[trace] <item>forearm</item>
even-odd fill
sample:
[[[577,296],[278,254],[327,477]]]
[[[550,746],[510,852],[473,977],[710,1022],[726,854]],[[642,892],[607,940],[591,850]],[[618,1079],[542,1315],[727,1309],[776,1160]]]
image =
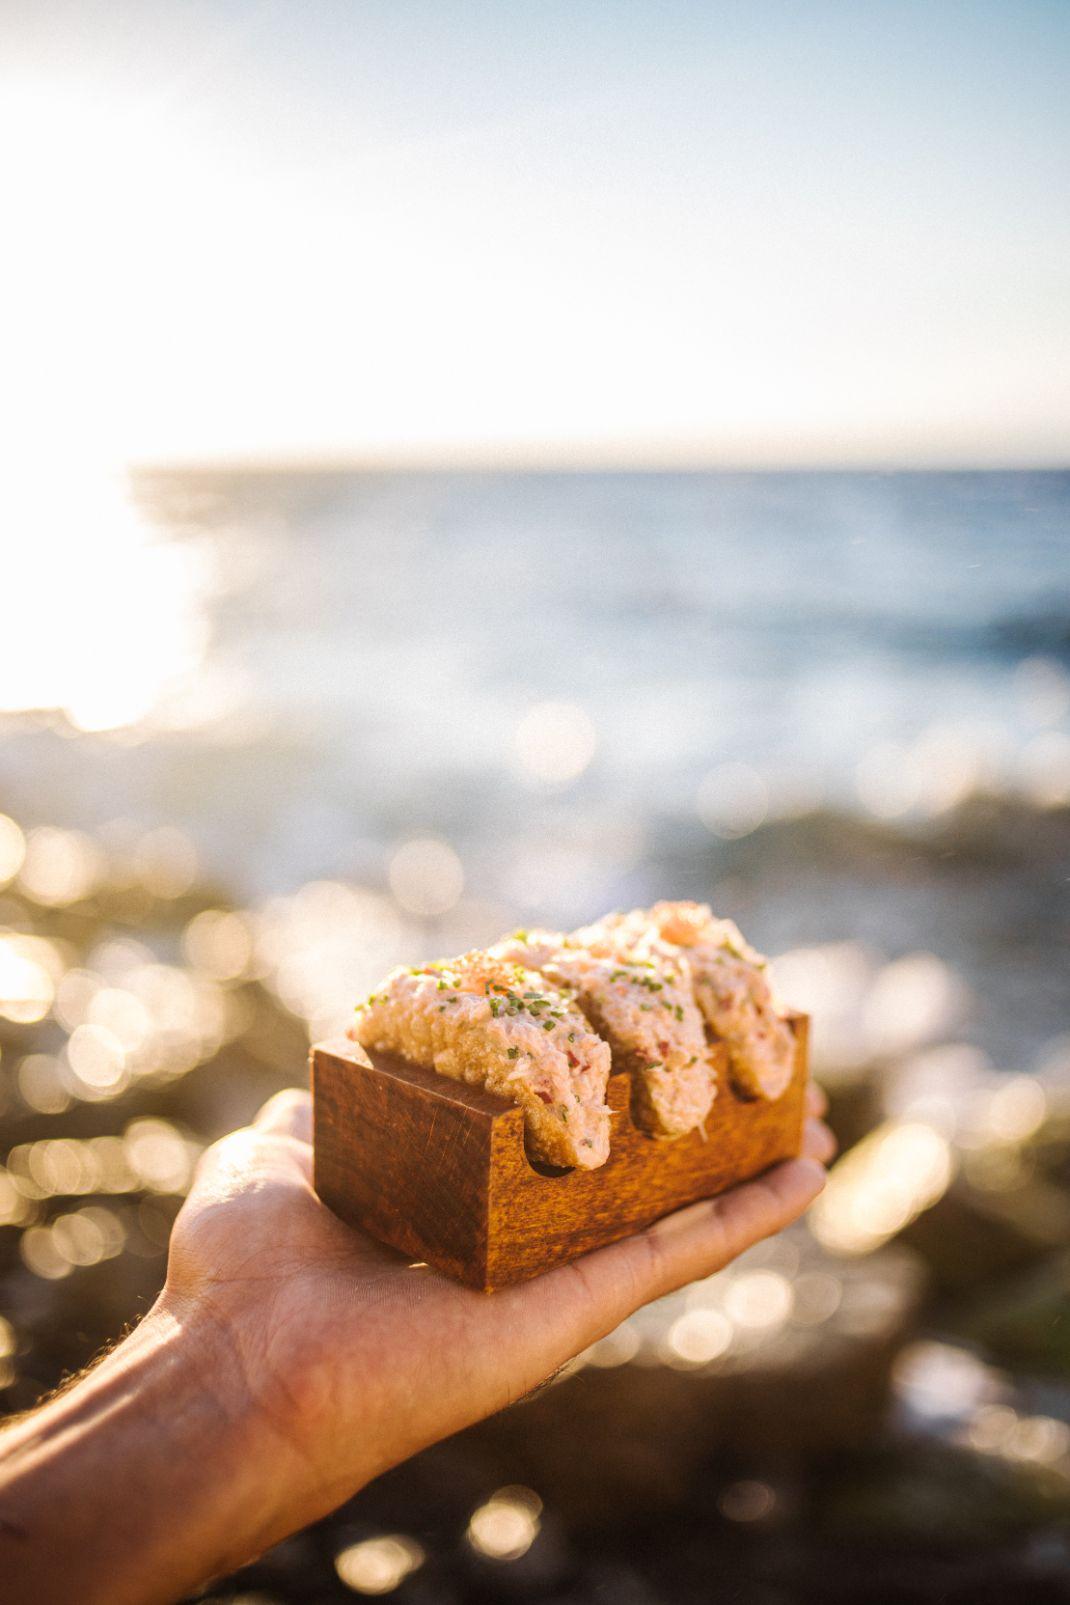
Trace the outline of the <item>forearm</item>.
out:
[[[41,1605],[70,1600],[125,1605],[172,1600],[212,1576],[223,1574],[253,1557],[285,1530],[281,1494],[287,1477],[286,1448],[250,1407],[237,1359],[214,1333],[182,1320],[164,1304],[156,1306],[134,1332],[70,1390],[0,1434],[0,1595]]]

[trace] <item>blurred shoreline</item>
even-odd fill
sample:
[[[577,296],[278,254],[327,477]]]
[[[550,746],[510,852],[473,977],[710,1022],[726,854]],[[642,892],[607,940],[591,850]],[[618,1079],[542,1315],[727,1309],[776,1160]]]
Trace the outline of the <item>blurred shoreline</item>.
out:
[[[584,917],[540,892],[539,858],[556,842],[596,866],[602,885],[581,890],[583,903],[619,900],[613,881],[642,864],[655,836],[703,829],[711,841],[740,839],[766,820],[827,811],[909,825],[936,819],[975,793],[1009,794],[1041,808],[1070,802],[1070,473],[701,473],[697,474],[267,473],[153,473],[134,480],[137,528],[108,537],[117,510],[84,504],[97,564],[78,612],[49,636],[50,594],[39,597],[39,687],[56,701],[52,712],[0,714],[0,787],[22,819],[98,829],[116,817],[186,828],[243,898],[284,890],[312,876],[353,873],[408,833],[442,835],[461,854],[470,883],[538,918]]]
[[[158,828],[183,831],[227,903],[257,907],[323,880],[356,886],[393,907],[411,946],[459,949],[520,921],[571,925],[601,910],[671,894],[710,898],[770,952],[846,941],[889,962],[917,950],[936,954],[961,977],[960,1029],[993,1058],[1022,1067],[1067,1027],[1057,976],[1065,955],[1066,818],[1070,799],[1070,473],[755,473],[223,472],[142,474],[133,482],[134,506],[100,505],[99,582],[73,620],[84,639],[40,644],[56,654],[52,711],[0,713],[0,806],[24,823],[87,831],[118,847]],[[347,980],[350,999],[404,952],[372,935]],[[110,675],[94,685],[94,663],[104,653]]]

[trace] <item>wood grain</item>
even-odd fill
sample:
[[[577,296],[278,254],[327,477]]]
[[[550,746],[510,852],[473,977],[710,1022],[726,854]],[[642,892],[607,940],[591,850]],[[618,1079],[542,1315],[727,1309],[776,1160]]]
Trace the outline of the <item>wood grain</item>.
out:
[[[597,1171],[552,1171],[533,1165],[525,1152],[523,1110],[481,1089],[424,1071],[392,1055],[369,1053],[348,1039],[315,1047],[311,1055],[314,1114],[314,1183],[321,1198],[342,1218],[413,1258],[427,1262],[470,1285],[487,1291],[523,1279],[634,1232],[678,1207],[722,1191],[799,1152],[804,1115],[808,1019],[796,1014],[790,1018],[796,1039],[795,1074],[786,1092],[775,1102],[743,1100],[731,1089],[720,1054],[718,1094],[702,1133],[671,1140],[653,1138],[634,1126],[629,1106],[630,1078],[623,1070],[610,1076],[608,1100],[614,1112],[610,1157]]]

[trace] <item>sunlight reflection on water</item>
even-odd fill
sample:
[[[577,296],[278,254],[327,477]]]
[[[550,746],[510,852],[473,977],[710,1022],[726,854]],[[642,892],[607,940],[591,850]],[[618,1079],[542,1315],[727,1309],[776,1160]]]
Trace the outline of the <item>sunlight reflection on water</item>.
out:
[[[20,600],[5,616],[5,649],[0,661],[0,712],[59,711],[80,731],[108,731],[136,725],[164,708],[167,698],[201,668],[209,633],[204,605],[211,585],[210,566],[204,545],[162,537],[137,514],[120,480],[96,471],[64,473],[63,478],[26,471],[4,475],[3,522],[13,537],[5,548],[5,571],[11,595]]]

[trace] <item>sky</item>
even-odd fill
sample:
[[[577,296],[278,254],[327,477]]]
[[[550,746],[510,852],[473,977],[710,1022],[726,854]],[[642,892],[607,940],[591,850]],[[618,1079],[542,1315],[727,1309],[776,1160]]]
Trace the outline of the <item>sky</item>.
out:
[[[0,207],[8,238],[0,259],[5,331],[0,428],[21,462],[81,455],[96,462],[473,461],[695,465],[1065,465],[1070,452],[1070,5],[1029,0],[736,0],[260,0],[0,0]]]

